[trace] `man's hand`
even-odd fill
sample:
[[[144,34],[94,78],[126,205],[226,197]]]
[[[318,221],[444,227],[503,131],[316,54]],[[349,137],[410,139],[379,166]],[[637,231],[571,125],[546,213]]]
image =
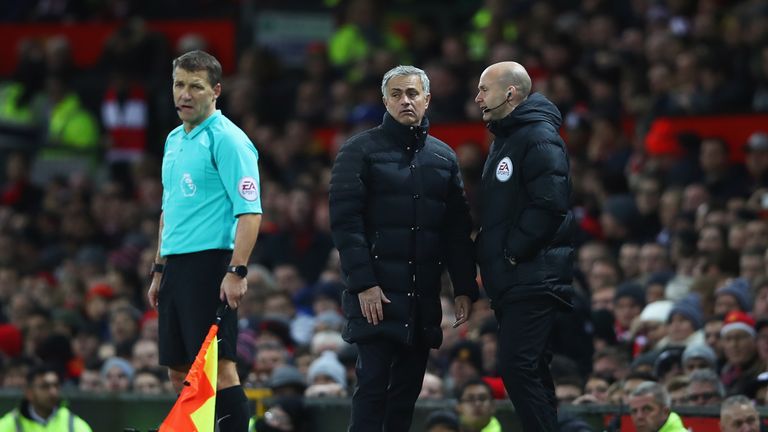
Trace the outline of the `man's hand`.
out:
[[[470,317],[472,304],[471,300],[467,295],[462,295],[455,298],[455,316],[456,320],[453,324],[453,328],[456,328],[467,321]]]
[[[381,321],[383,321],[383,307],[382,302],[387,303],[392,303],[384,294],[379,286],[374,286],[363,291],[358,294],[361,310],[363,315],[370,324],[377,325]]]
[[[149,305],[153,308],[157,309],[158,305],[158,300],[160,288],[160,284],[162,276],[162,274],[158,273],[154,273],[151,282],[149,289],[147,294],[148,296]]]
[[[247,282],[245,278],[241,278],[233,273],[227,273],[222,281],[220,289],[220,298],[222,302],[227,302],[231,309],[237,309],[243,296],[247,290]]]

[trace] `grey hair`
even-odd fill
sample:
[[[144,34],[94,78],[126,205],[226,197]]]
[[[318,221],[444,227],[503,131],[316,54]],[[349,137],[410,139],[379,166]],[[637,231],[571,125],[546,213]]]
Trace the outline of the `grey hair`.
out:
[[[386,97],[386,88],[390,79],[397,76],[403,76],[416,75],[420,78],[424,92],[429,95],[430,91],[430,84],[429,79],[423,70],[410,65],[399,65],[386,72],[382,80],[381,87],[382,95]]]
[[[727,409],[735,406],[746,405],[754,407],[753,401],[741,394],[729,397],[722,402],[721,407],[721,413]]]
[[[652,395],[655,401],[664,407],[669,408],[671,405],[671,399],[669,394],[662,384],[650,381],[646,381],[638,385],[631,393],[629,397],[637,397],[647,395]]]
[[[724,386],[722,382],[716,373],[711,369],[698,369],[689,374],[689,379],[690,383],[698,382],[699,383],[710,384],[715,388],[718,395],[722,399],[725,395],[725,390]]]

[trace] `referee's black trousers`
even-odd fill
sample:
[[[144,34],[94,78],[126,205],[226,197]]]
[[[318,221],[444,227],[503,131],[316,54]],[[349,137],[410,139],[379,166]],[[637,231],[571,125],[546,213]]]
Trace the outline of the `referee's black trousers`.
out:
[[[411,347],[388,340],[381,339],[372,342],[358,343],[358,357],[356,365],[357,385],[352,401],[352,411],[349,432],[406,432],[410,430],[415,403],[421,390],[429,351],[428,347],[415,344]]]
[[[514,406],[518,418],[525,432],[548,432],[557,430],[557,402],[549,366],[552,357],[551,340],[557,309],[556,299],[542,296],[503,304],[495,310],[499,324],[498,345],[498,368],[510,399]]]

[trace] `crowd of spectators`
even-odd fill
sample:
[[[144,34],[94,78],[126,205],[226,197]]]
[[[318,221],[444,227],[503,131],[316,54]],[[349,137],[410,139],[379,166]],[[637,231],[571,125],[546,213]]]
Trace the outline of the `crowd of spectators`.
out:
[[[225,77],[219,107],[248,134],[259,150],[264,221],[248,276],[249,290],[239,310],[241,332],[238,344],[239,368],[246,388],[269,387],[275,395],[348,396],[354,387],[355,349],[341,339],[339,259],[329,235],[327,193],[331,160],[345,137],[378,124],[384,112],[379,85],[385,71],[400,63],[424,68],[431,80],[432,98],[427,115],[433,123],[479,121],[480,113],[473,102],[479,73],[486,65],[503,60],[519,60],[531,74],[534,91],[542,92],[561,109],[571,160],[574,208],[578,217],[575,312],[560,321],[552,367],[560,403],[621,403],[636,384],[649,380],[664,382],[677,404],[716,404],[726,395],[743,394],[768,405],[768,132],[755,132],[744,144],[745,160],[734,161],[731,147],[718,136],[679,135],[680,154],[657,157],[646,152],[643,142],[651,121],[660,116],[768,112],[768,8],[763,1],[651,1],[565,0],[508,2],[485,0],[478,9],[455,7],[453,16],[407,15],[408,2],[395,2],[401,13],[389,13],[384,2],[353,0],[326,3],[324,10],[338,18],[330,40],[308,46],[302,67],[284,66],[277,55],[254,42],[240,44],[236,70]],[[18,70],[0,85],[0,280],[0,383],[4,388],[23,387],[25,371],[38,361],[57,365],[66,385],[90,392],[169,393],[168,378],[157,370],[157,316],[146,302],[147,275],[155,253],[161,195],[160,166],[163,138],[177,121],[171,100],[170,65],[174,54],[207,45],[192,35],[173,47],[120,7],[135,3],[116,1],[111,17],[127,20],[109,40],[97,67],[83,71],[74,66],[67,39],[29,40],[18,47]],[[432,352],[422,398],[449,398],[461,385],[483,376],[497,399],[505,396],[497,375],[495,320],[486,300],[476,302],[469,325],[453,329],[451,291],[445,279],[443,348]],[[9,2],[2,11],[4,19],[43,21],[42,9],[59,5],[70,19],[91,19],[100,15],[78,9],[88,2]],[[456,148],[471,206],[482,168],[485,143],[465,142]],[[312,131],[330,127],[337,131],[330,149],[320,146]],[[636,125],[630,132],[621,126],[628,118]],[[220,2],[198,1],[203,8]]]

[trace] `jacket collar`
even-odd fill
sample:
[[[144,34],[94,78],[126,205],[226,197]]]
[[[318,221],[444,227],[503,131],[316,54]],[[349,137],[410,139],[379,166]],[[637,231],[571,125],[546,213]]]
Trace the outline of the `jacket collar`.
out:
[[[511,134],[513,127],[517,122],[515,112],[519,106],[519,104],[512,112],[503,118],[496,120],[490,121],[486,126],[493,135],[498,136],[506,136]]]
[[[191,140],[196,138],[203,130],[215,120],[221,117],[222,115],[220,110],[215,110],[211,115],[204,120],[186,135],[186,138]]]
[[[428,134],[429,126],[429,122],[426,116],[422,119],[421,125],[416,126],[407,126],[400,123],[392,117],[389,113],[385,113],[381,127],[385,132],[393,137],[398,142],[405,147],[422,147]]]
[[[59,409],[64,406],[63,400],[59,402],[47,419],[42,419],[38,414],[34,412],[30,403],[28,399],[24,398],[21,402],[18,408],[18,412],[24,417],[30,420],[34,421],[38,423],[45,424],[53,418],[56,414]]]

